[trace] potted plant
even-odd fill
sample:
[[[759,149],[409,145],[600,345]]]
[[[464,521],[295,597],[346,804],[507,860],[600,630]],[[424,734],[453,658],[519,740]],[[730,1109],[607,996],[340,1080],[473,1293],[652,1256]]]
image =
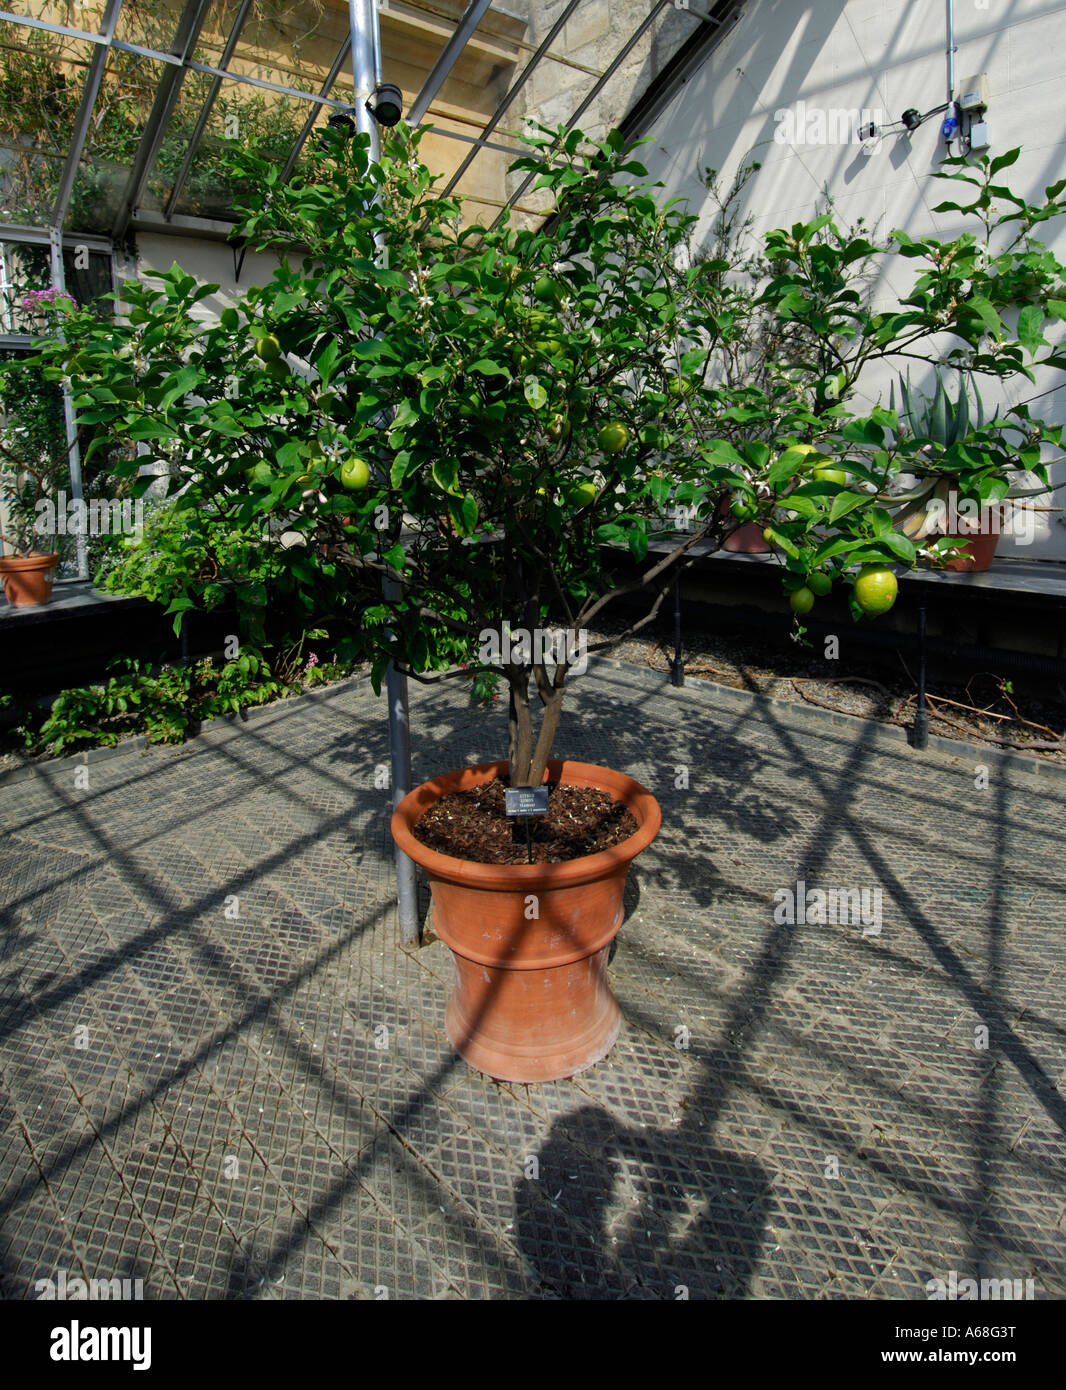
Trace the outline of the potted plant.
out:
[[[1052,488],[1040,446],[1043,432],[1022,412],[1007,411],[1003,417],[987,420],[979,387],[960,372],[957,394],[953,401],[941,369],[935,370],[935,389],[931,397],[916,396],[909,380],[900,377],[899,433],[906,446],[899,463],[911,476],[904,492],[892,498],[902,530],[915,541],[944,537],[957,544],[945,555],[944,568],[958,571],[985,571],[991,566],[1004,526],[1010,522],[1012,501],[1044,495]],[[1043,486],[1025,488],[1015,480],[1020,471],[1034,473]],[[889,401],[894,406],[895,384]]]
[[[216,289],[179,268],[123,288],[125,323],[75,313],[39,359],[49,373],[77,376],[77,406],[105,440],[139,440],[143,454],[111,463],[114,475],[131,479],[143,463],[165,462],[184,545],[210,555],[212,533],[278,536],[268,594],[303,606],[343,658],[365,657],[378,691],[389,662],[418,682],[494,674],[507,685],[508,753],[430,779],[396,807],[392,833],[430,877],[436,929],[456,955],[458,983],[447,1013],[450,1037],[473,1064],[508,1080],[535,1081],[570,1075],[605,1054],[619,1025],[605,970],[629,865],[660,829],[655,797],[625,773],[553,756],[571,673],[654,619],[673,580],[740,518],[763,527],[798,620],[834,582],[850,585],[856,613],[886,611],[895,590],[889,562],[914,563],[915,544],[897,530],[879,496],[893,476],[891,451],[828,468],[855,441],[883,440],[895,417],[856,419],[823,383],[834,367],[819,356],[794,382],[791,360],[758,385],[716,378],[715,361],[769,313],[788,338],[804,315],[817,353],[838,342],[857,315],[838,282],[864,250],[842,236],[815,251],[821,220],[768,239],[781,274],[756,287],[680,255],[696,221],[673,205],[661,209],[618,131],[592,145],[578,131],[541,132],[518,165],[553,197],[552,216],[539,228],[463,226],[461,204],[438,195],[417,151],[422,132],[396,127],[372,163],[366,137],[325,132],[304,173],[281,187],[273,170],[239,154],[237,172],[262,191],[249,200],[239,229],[252,247],[280,255],[278,271],[205,323],[197,305]],[[505,792],[548,788],[550,814],[508,822]],[[618,636],[595,639],[596,621],[622,598],[641,602]],[[183,570],[170,597],[176,619],[211,589]],[[863,345],[888,352],[882,321],[871,313]],[[262,609],[264,584],[235,587],[237,602]],[[688,521],[682,533],[662,520],[681,511]],[[817,295],[837,305],[824,325]]]
[[[56,492],[69,476],[67,441],[58,391],[44,386],[39,369],[23,359],[13,359],[0,366],[0,535],[5,553],[0,558],[0,577],[7,600],[15,607],[37,606],[49,601],[60,556],[54,544]],[[59,297],[47,290],[27,294],[22,307],[41,316],[43,322]],[[63,301],[74,308],[72,299]]]

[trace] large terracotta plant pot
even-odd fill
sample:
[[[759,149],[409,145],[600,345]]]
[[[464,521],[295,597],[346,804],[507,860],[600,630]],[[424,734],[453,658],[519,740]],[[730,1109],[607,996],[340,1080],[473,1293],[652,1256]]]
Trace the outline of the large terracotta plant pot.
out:
[[[0,577],[7,600],[15,607],[31,607],[47,603],[51,596],[59,557],[58,553],[35,554],[24,557],[0,557]]]
[[[496,1079],[526,1083],[544,1082],[571,1076],[605,1057],[618,1035],[621,1014],[606,978],[608,951],[623,919],[623,893],[630,862],[653,840],[662,822],[658,803],[648,791],[628,776],[596,765],[558,760],[549,763],[544,780],[604,790],[625,804],[639,824],[635,835],[608,850],[563,863],[496,865],[463,860],[431,850],[412,836],[411,826],[440,797],[507,775],[508,763],[494,762],[445,774],[413,790],[395,807],[391,830],[398,845],[425,870],[433,894],[433,928],[453,953],[458,978],[445,1015],[448,1038],[471,1065]]]

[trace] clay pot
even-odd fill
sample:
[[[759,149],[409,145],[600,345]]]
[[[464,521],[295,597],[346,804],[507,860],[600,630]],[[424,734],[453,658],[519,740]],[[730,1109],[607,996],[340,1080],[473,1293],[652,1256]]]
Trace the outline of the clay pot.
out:
[[[1003,509],[999,508],[999,525],[988,531],[973,531],[957,529],[946,533],[950,539],[965,542],[962,553],[945,564],[946,570],[969,572],[983,572],[989,569],[997,549],[1003,524]]]
[[[763,534],[764,527],[755,521],[739,524],[723,539],[722,548],[730,553],[755,554],[764,554],[771,553],[771,547],[765,540]],[[727,500],[723,500],[719,509],[719,516],[724,520],[732,520]]]
[[[457,979],[446,1013],[446,1033],[461,1055],[476,1069],[496,1079],[524,1083],[546,1082],[571,1076],[605,1057],[618,1035],[621,1014],[606,977],[608,951],[623,919],[623,893],[630,862],[654,839],[662,822],[658,802],[644,787],[626,775],[593,764],[556,760],[549,763],[544,780],[604,790],[627,806],[640,827],[627,841],[602,852],[561,863],[498,865],[463,860],[431,850],[414,838],[410,828],[441,796],[508,775],[508,763],[494,762],[445,774],[413,790],[395,807],[391,827],[396,844],[425,870],[433,894],[433,928],[453,953]],[[534,899],[538,916],[528,916]]]
[[[27,607],[43,605],[51,598],[59,557],[58,553],[44,554],[33,554],[23,557],[0,557],[0,577],[7,600],[15,607]]]

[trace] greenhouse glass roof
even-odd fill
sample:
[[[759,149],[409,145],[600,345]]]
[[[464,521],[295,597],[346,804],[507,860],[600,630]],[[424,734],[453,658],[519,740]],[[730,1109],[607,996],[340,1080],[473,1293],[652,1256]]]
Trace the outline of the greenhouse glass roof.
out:
[[[291,174],[316,126],[354,104],[351,13],[345,0],[52,0],[9,0],[0,17],[0,233],[7,239],[53,230],[122,244],[138,227],[225,235],[239,191],[226,169],[233,146],[253,147]],[[422,154],[458,193],[497,217],[507,205],[536,216],[539,200],[508,170],[528,119],[580,127],[593,136],[628,121],[633,135],[729,24],[740,5],[679,0],[514,0],[507,6],[478,0],[379,0],[380,76],[401,87],[406,120],[429,125]]]

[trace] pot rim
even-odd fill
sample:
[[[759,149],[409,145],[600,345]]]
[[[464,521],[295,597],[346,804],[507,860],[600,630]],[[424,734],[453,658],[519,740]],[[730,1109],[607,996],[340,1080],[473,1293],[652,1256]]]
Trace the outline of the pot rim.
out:
[[[25,556],[0,556],[0,568],[27,569],[52,567],[58,564],[60,557],[58,552],[43,553],[38,551]]]
[[[518,864],[492,864],[457,858],[427,847],[413,836],[409,827],[431,805],[459,787],[461,781],[486,774],[486,780],[507,771],[510,763],[504,759],[458,769],[438,776],[414,788],[397,805],[391,817],[391,831],[396,844],[433,878],[475,888],[516,890],[537,887],[571,887],[605,877],[627,865],[653,841],[661,826],[661,808],[651,792],[626,774],[598,765],[567,759],[549,760],[543,779],[606,790],[623,802],[639,821],[638,830],[622,843],[596,853],[556,863]],[[603,773],[612,780],[602,786]]]

